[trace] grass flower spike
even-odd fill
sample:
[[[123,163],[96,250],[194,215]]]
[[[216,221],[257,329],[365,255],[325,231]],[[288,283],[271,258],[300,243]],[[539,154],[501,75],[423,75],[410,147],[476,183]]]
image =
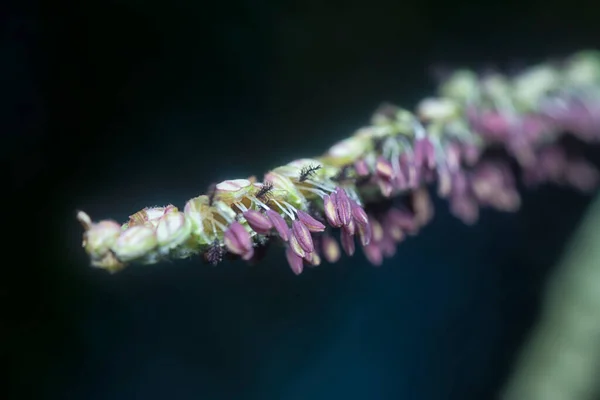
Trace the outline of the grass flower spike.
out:
[[[231,179],[215,184],[210,193],[190,199],[181,210],[172,205],[147,208],[134,213],[124,225],[111,220],[95,222],[82,210],[76,216],[84,227],[83,246],[93,266],[115,273],[131,263],[150,264],[163,260],[201,255],[208,263],[216,265],[227,255],[255,263],[262,253],[256,250],[271,243],[283,245],[289,266],[296,275],[302,273],[305,266],[318,266],[323,259],[330,263],[338,261],[343,252],[351,256],[359,248],[373,265],[380,266],[385,258],[393,256],[399,243],[408,235],[414,235],[434,217],[428,186],[448,201],[451,212],[467,224],[476,223],[481,206],[514,212],[521,204],[516,182],[520,179],[529,186],[549,182],[587,191],[597,188],[599,176],[596,168],[564,146],[564,135],[568,134],[584,144],[600,141],[600,52],[580,52],[561,63],[541,64],[510,77],[498,74],[479,75],[467,70],[457,71],[442,82],[437,96],[422,100],[414,112],[386,104],[375,113],[369,126],[361,128],[317,157],[296,160],[268,171],[261,182],[254,178]]]

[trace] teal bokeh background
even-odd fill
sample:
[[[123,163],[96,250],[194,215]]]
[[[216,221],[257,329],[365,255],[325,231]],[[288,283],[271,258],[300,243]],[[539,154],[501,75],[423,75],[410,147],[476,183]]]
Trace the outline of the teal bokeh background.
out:
[[[505,379],[519,345],[535,318],[544,281],[590,198],[552,187],[526,193],[522,210],[513,216],[486,211],[477,227],[466,227],[447,214],[445,202],[436,201],[437,219],[417,237],[409,239],[381,269],[372,268],[361,255],[293,277],[280,250],[274,249],[258,267],[231,262],[212,269],[195,260],[133,268],[113,276],[91,269],[80,246],[81,230],[74,218],[75,209],[84,209],[93,217],[123,219],[143,206],[170,203],[178,205],[220,179],[257,174],[290,159],[318,153],[367,122],[371,112],[384,100],[410,107],[435,89],[434,73],[463,65],[481,69],[497,66],[509,71],[551,56],[559,56],[600,43],[592,2],[574,1],[479,3],[394,2],[382,1],[309,2],[241,1],[207,5],[189,1],[73,3],[67,8],[42,4],[11,16],[6,60],[14,60],[13,93],[29,93],[23,101],[13,95],[4,119],[8,132],[24,131],[11,137],[3,151],[20,203],[37,211],[22,226],[34,244],[21,254],[18,266],[6,269],[5,302],[9,338],[4,351],[11,361],[10,385],[14,398],[99,399],[332,399],[492,399]]]

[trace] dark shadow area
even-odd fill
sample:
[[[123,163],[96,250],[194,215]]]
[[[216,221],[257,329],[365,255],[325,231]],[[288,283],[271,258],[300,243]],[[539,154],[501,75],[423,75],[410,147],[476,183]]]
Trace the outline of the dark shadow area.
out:
[[[469,228],[448,214],[446,202],[436,201],[436,220],[417,237],[409,238],[381,268],[372,268],[361,254],[293,276],[280,249],[270,251],[265,261],[252,268],[238,261],[211,268],[195,259],[128,269],[114,276],[89,268],[74,210],[84,209],[93,217],[123,220],[143,206],[172,203],[180,206],[216,181],[261,173],[291,159],[317,154],[365,123],[383,100],[411,107],[435,90],[434,71],[457,67],[501,68],[505,71],[600,44],[597,7],[593,1],[464,2],[388,1],[311,1],[157,2],[92,0],[65,5],[46,3],[8,12],[5,27],[2,124],[5,140],[1,153],[9,181],[6,229],[12,239],[6,247],[1,293],[4,312],[2,355],[10,360],[9,395],[16,399],[312,399],[493,399],[506,378],[517,351],[537,315],[544,282],[591,199],[569,190],[547,187],[524,193],[522,210],[514,215],[485,211],[477,225]]]

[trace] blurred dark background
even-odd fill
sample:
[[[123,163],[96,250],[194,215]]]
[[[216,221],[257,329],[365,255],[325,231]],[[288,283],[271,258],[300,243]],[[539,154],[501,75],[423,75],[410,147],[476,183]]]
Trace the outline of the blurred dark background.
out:
[[[302,1],[235,0],[230,2],[91,0],[66,4],[25,2],[2,13],[2,162],[7,179],[5,236],[2,287],[2,358],[7,358],[10,399],[334,399],[494,399],[508,376],[516,353],[537,315],[544,283],[591,198],[568,190],[545,188],[525,193],[522,211],[513,215],[485,211],[479,224],[469,229],[448,214],[445,202],[437,202],[435,223],[400,247],[397,255],[378,269],[370,267],[361,254],[293,277],[279,249],[254,268],[237,261],[211,269],[197,259],[128,269],[113,276],[91,268],[80,245],[82,229],[75,220],[75,210],[84,209],[94,218],[122,219],[146,205],[182,204],[217,180],[258,174],[294,158],[317,154],[365,123],[380,102],[389,101],[409,107],[435,90],[434,72],[466,65],[478,69],[497,67],[507,71],[600,44],[599,8],[593,0],[507,1]]]

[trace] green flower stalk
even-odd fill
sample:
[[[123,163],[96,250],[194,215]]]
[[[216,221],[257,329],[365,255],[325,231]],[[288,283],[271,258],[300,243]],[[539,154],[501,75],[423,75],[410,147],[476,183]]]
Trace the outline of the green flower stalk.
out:
[[[226,180],[213,186],[210,192],[191,199],[180,209],[172,205],[146,208],[135,213],[123,224],[110,220],[95,222],[82,210],[76,216],[84,227],[83,246],[93,266],[115,273],[132,263],[149,264],[163,260],[201,255],[206,262],[217,265],[226,255],[255,263],[263,252],[256,250],[274,242],[284,246],[287,260],[293,272],[300,275],[306,265],[317,266],[324,259],[331,263],[340,259],[341,251],[353,256],[358,243],[371,264],[378,265],[395,253],[397,245],[408,235],[414,235],[433,218],[433,212],[428,187],[434,184],[438,195],[448,200],[452,213],[468,224],[475,223],[481,206],[514,212],[520,205],[520,196],[516,188],[517,174],[529,185],[551,182],[589,191],[596,189],[599,173],[590,163],[565,151],[560,140],[567,133],[588,144],[600,140],[600,52],[587,51],[576,54],[563,62],[541,64],[513,76],[494,74],[479,75],[467,70],[456,71],[441,84],[437,96],[422,100],[414,112],[391,105],[384,105],[375,113],[370,123],[316,157],[296,160],[268,171],[261,181],[253,177]],[[520,173],[515,174],[515,161]]]

